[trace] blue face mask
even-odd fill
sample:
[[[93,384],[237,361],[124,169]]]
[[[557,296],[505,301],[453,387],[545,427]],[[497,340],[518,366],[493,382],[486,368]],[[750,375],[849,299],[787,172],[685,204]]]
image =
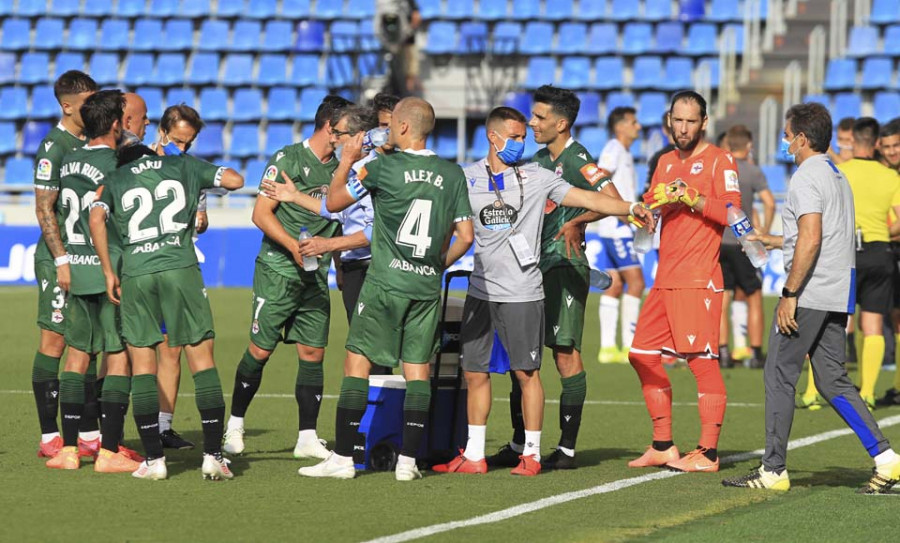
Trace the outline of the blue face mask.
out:
[[[163,151],[166,156],[177,156],[183,154],[181,150],[177,145],[171,142],[163,146]]]
[[[505,164],[509,165],[513,165],[517,163],[522,159],[524,152],[525,144],[522,142],[506,138],[503,149],[497,149],[498,158]]]
[[[795,135],[794,139],[788,141],[786,138],[782,138],[780,145],[779,152],[779,158],[787,162],[795,162],[795,155],[789,152],[790,147],[797,136]]]

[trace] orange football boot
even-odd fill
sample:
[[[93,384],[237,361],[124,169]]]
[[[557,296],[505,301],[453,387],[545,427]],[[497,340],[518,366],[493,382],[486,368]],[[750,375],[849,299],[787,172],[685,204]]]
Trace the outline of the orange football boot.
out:
[[[664,466],[679,459],[679,453],[677,447],[673,445],[668,449],[664,451],[659,451],[655,449],[650,445],[642,456],[632,461],[628,462],[628,466],[633,468],[648,467],[653,467]]]
[[[46,462],[46,466],[52,469],[75,470],[79,469],[80,465],[80,459],[77,447],[70,446],[68,447],[63,447],[58,454]]]

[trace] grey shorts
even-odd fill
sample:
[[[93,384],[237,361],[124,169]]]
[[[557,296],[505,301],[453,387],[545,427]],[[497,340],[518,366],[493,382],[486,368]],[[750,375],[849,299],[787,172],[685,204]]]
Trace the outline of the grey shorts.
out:
[[[540,370],[542,356],[544,333],[544,300],[525,302],[490,302],[467,295],[464,306],[460,338],[462,355],[462,366],[465,371],[488,373],[495,330],[509,356],[511,370],[518,371]]]

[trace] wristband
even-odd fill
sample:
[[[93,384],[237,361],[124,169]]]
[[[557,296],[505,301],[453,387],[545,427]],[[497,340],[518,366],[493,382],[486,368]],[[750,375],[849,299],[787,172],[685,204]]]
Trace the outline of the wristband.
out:
[[[68,254],[65,254],[61,256],[54,259],[55,266],[58,267],[65,265],[70,263],[70,258]]]
[[[631,217],[635,217],[635,215],[634,211],[635,207],[641,205],[641,203],[639,202],[632,202],[629,208],[629,214]]]

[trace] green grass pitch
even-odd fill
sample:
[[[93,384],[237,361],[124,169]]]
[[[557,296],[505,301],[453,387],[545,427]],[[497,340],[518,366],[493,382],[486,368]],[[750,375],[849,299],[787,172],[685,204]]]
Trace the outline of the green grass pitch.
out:
[[[650,440],[650,425],[635,374],[628,365],[597,365],[597,296],[589,302],[584,346],[589,381],[588,400],[584,415],[578,451],[580,469],[521,480],[497,469],[484,476],[439,475],[428,473],[421,482],[395,483],[392,473],[363,473],[354,481],[303,480],[295,471],[304,464],[291,458],[297,420],[293,391],[296,369],[296,350],[281,346],[267,365],[260,394],[247,415],[246,455],[233,459],[234,481],[214,483],[200,480],[200,451],[169,452],[169,480],[161,482],[136,481],[126,475],[95,475],[88,460],[77,473],[51,471],[35,456],[38,429],[30,386],[31,365],[38,337],[34,319],[35,291],[30,288],[0,288],[0,316],[4,363],[0,367],[0,507],[4,520],[1,541],[281,541],[362,541],[446,522],[461,521],[545,498],[652,473],[626,468],[626,461],[641,453]],[[432,541],[662,541],[869,541],[895,541],[900,495],[872,497],[854,495],[855,488],[869,477],[872,462],[852,434],[794,450],[788,459],[793,488],[788,494],[759,493],[723,488],[718,481],[757,465],[757,459],[724,466],[720,473],[679,475],[563,503],[498,522],[463,527],[431,536]],[[724,372],[730,400],[719,451],[722,456],[759,449],[764,445],[762,372],[736,369]],[[248,289],[211,289],[210,296],[217,326],[216,357],[226,395],[231,391],[235,367],[246,347],[250,300]],[[334,412],[341,374],[346,327],[343,309],[335,295],[330,345],[326,355],[326,395],[319,424],[320,436],[333,441]],[[673,369],[675,442],[684,450],[694,447],[699,434],[695,383],[687,368]],[[185,367],[174,427],[199,444],[201,437],[190,377]],[[797,411],[792,437],[796,439],[845,427],[830,409],[815,412]],[[509,437],[508,403],[496,400],[488,431],[488,451],[493,451]],[[543,454],[549,454],[558,437],[557,404],[548,404],[543,435]],[[558,398],[559,384],[550,357],[545,355],[544,378],[548,399]],[[509,390],[506,378],[495,379],[494,398],[506,398]],[[129,416],[125,437],[132,446],[140,444]],[[888,437],[900,445],[900,424],[884,430]],[[900,414],[899,408],[876,411],[878,419]],[[892,375],[884,372],[878,393],[889,387]],[[767,321],[774,301],[767,300]]]

